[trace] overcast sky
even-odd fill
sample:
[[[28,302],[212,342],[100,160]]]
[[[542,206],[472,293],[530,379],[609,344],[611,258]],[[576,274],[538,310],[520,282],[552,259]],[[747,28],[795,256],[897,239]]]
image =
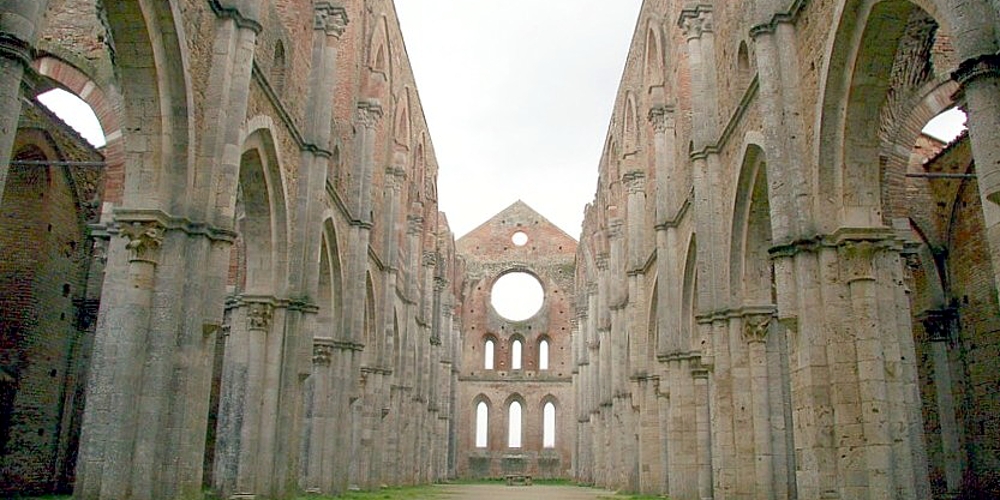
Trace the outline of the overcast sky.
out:
[[[585,204],[594,198],[600,156],[641,0],[394,0],[439,166],[439,201],[457,238],[461,237],[520,198],[573,237],[579,237]]]

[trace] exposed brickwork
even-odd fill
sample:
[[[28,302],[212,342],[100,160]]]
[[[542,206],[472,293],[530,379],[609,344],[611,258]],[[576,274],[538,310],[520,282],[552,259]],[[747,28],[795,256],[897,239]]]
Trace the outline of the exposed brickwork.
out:
[[[457,473],[461,477],[497,477],[521,471],[539,477],[569,477],[575,429],[571,377],[573,367],[571,349],[575,240],[519,200],[456,242],[458,254],[466,264],[461,305],[462,340],[461,366],[455,403],[459,424],[457,429],[458,453]],[[529,272],[540,280],[545,294],[541,309],[533,316],[523,321],[511,321],[498,314],[492,305],[491,290],[496,280],[509,271]],[[509,406],[516,399],[522,406],[522,447],[508,448]],[[550,400],[556,407],[555,449],[543,448],[543,407]],[[476,407],[481,400],[487,402],[489,410],[487,448],[476,448]],[[522,342],[522,369],[512,369],[512,345],[515,340]],[[549,341],[548,370],[539,368],[539,346],[542,339]],[[493,369],[485,369],[484,349],[486,340],[494,341]],[[527,242],[519,246],[511,238],[519,232],[527,236]]]
[[[100,168],[33,165],[14,166],[4,196],[0,233],[0,312],[0,368],[4,373],[4,399],[0,405],[0,492],[66,492],[72,483],[78,427],[83,404],[80,392],[89,348],[85,303],[91,241],[84,226],[88,222],[95,222]],[[52,115],[37,107],[27,107],[21,121],[22,130],[15,145],[14,161],[64,160],[99,161],[104,158]]]

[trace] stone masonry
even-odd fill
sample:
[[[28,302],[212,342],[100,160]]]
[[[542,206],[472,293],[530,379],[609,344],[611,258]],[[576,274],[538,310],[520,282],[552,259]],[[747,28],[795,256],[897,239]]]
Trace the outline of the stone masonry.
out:
[[[0,496],[72,492],[80,500],[248,499],[280,499],[471,477],[554,477],[676,499],[972,499],[1000,497],[1000,140],[1000,1],[984,0],[646,0],[641,8],[598,169],[598,185],[577,241],[519,201],[456,242],[438,203],[437,163],[392,0],[5,0],[0,12]],[[38,104],[35,96],[54,87],[74,92],[96,112],[108,144],[95,149]],[[506,320],[490,305],[493,282],[513,271],[538,279],[545,295],[540,311],[525,320]],[[931,118],[954,106],[968,113],[968,132],[946,145],[920,131]],[[509,423],[520,416],[519,445]]]

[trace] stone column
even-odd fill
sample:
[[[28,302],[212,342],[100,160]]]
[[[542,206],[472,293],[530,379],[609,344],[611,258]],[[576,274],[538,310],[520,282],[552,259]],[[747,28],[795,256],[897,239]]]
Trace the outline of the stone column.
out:
[[[299,168],[300,188],[294,201],[295,224],[289,261],[289,292],[294,296],[311,298],[318,296],[319,268],[322,234],[321,228],[329,164],[332,154],[330,150],[334,92],[338,83],[336,72],[340,40],[348,23],[347,11],[332,1],[313,1],[313,22],[311,64],[303,137],[308,146],[302,149]],[[330,494],[333,475],[332,457],[323,441],[301,443],[312,452],[306,458],[319,461],[308,469],[300,470],[296,453],[300,447],[296,442],[305,435],[298,430],[303,422],[297,411],[303,406],[295,403],[303,394],[304,378],[312,373],[314,377],[313,385],[314,397],[317,385],[321,386],[323,400],[322,435],[332,440],[335,432],[327,423],[336,411],[328,407],[338,388],[328,366],[334,349],[329,343],[330,332],[319,332],[316,314],[320,308],[307,300],[289,310],[286,325],[287,351],[282,362],[281,387],[281,422],[278,442],[277,485],[280,496],[294,491],[296,477],[305,477],[309,487]],[[311,339],[320,335],[327,337],[318,345]]]
[[[0,202],[2,200],[14,142],[21,113],[21,92],[22,80],[25,70],[30,67],[33,57],[33,49],[48,0],[17,0],[4,2],[0,7]]]
[[[221,385],[214,478],[214,487],[225,499],[233,496],[252,497],[263,493],[259,488],[262,482],[258,476],[262,463],[269,454],[260,450],[262,413],[268,410],[263,407],[265,378],[268,367],[268,346],[274,311],[271,300],[240,300],[231,314],[230,334],[227,338]]]
[[[334,354],[334,346],[331,339],[314,338],[313,343],[313,354],[312,358],[313,370],[310,378],[311,390],[307,399],[307,410],[304,416],[306,420],[304,438],[307,454],[303,461],[303,478],[302,487],[305,492],[319,494],[330,489],[325,487],[333,476],[332,454],[328,453],[324,444],[331,440],[337,431],[333,403],[334,378],[331,369],[331,361]]]
[[[135,406],[138,400],[146,340],[156,284],[156,271],[165,237],[165,228],[161,223],[136,221],[110,228],[110,233],[119,235],[110,241],[108,256],[108,266],[98,320],[98,331],[93,349],[92,366],[105,368],[93,370],[88,384],[88,398],[83,424],[75,494],[81,499],[126,498],[132,472],[130,466],[134,451],[134,441],[139,422]]]
[[[657,346],[648,346],[660,355],[673,354],[690,350],[689,342],[684,342],[680,337],[680,320],[666,311],[680,311],[679,282],[677,260],[677,224],[682,215],[681,211],[687,196],[679,187],[674,175],[676,167],[669,162],[676,159],[674,107],[670,106],[659,106],[651,109],[648,116],[654,131],[654,158],[656,174],[656,215],[654,225],[656,233],[657,299]]]
[[[995,139],[1000,122],[1000,55],[991,54],[975,57],[962,62],[952,76],[962,87],[955,99],[967,114],[967,125],[974,158],[978,185],[983,207],[984,223],[994,271],[994,283],[1000,283],[1000,146]]]
[[[752,405],[752,417],[754,452],[754,499],[767,500],[775,496],[773,480],[773,458],[770,413],[771,405],[769,398],[770,394],[770,386],[768,378],[766,343],[769,328],[772,318],[771,314],[751,314],[743,317],[743,339],[747,342],[748,350]]]
[[[701,367],[694,367],[691,372],[691,376],[694,380],[694,394],[695,404],[697,409],[695,413],[697,433],[697,464],[698,492],[700,500],[710,500],[714,498],[713,487],[712,442],[710,403],[709,372]]]
[[[966,458],[961,448],[960,441],[961,429],[958,423],[949,355],[949,346],[954,340],[954,331],[957,319],[955,310],[950,308],[927,311],[920,316],[929,340],[933,367],[936,410],[938,414],[940,429],[942,454],[947,493],[954,495],[958,494],[964,473]]]

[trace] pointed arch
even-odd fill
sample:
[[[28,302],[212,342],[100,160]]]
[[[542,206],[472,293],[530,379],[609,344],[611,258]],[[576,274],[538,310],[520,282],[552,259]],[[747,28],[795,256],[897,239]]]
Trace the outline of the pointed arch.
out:
[[[115,47],[129,47],[115,52],[114,67],[123,97],[121,129],[124,133],[126,171],[123,204],[130,208],[163,209],[169,213],[182,213],[190,185],[195,181],[191,166],[194,156],[194,122],[188,51],[178,6],[173,1],[151,0],[104,0],[109,30]]]
[[[821,80],[816,143],[819,168],[811,178],[817,216],[827,233],[841,226],[864,227],[883,225],[880,168],[881,113],[890,93],[892,83],[889,68],[893,68],[897,52],[884,47],[896,48],[906,34],[908,20],[915,15],[926,16],[938,24],[938,29],[951,32],[949,21],[941,17],[935,0],[851,0],[846,2],[838,13],[836,31],[831,40]],[[842,68],[854,68],[845,73]]]
[[[771,297],[755,294],[750,288],[763,285],[756,280],[762,276],[748,276],[754,270],[760,272],[759,265],[766,264],[770,269],[770,259],[767,252],[771,245],[771,226],[767,184],[765,155],[760,134],[753,133],[747,136],[743,157],[737,183],[736,195],[733,203],[730,250],[730,292],[737,303],[749,301],[759,305],[771,304]],[[767,275],[768,284],[772,277]],[[752,262],[763,259],[764,262]],[[763,231],[767,234],[756,234]],[[764,209],[764,213],[756,213]]]
[[[377,308],[375,287],[371,271],[366,271],[364,314],[364,322],[363,329],[364,335],[363,342],[365,346],[363,359],[365,360],[364,366],[372,366],[378,359],[380,348],[380,340],[378,334],[376,315]]]
[[[664,85],[665,69],[665,52],[662,45],[660,31],[653,19],[647,22],[645,42],[645,50],[643,72],[643,79],[648,89]]]
[[[473,427],[474,431],[473,439],[475,448],[490,448],[490,415],[492,411],[492,403],[488,396],[481,393],[473,399],[472,403],[474,423]]]
[[[237,217],[236,226],[243,243],[236,251],[245,251],[245,293],[261,295],[280,295],[285,290],[277,288],[276,284],[285,282],[287,267],[288,236],[287,211],[283,176],[269,121],[257,119],[249,122],[248,133],[243,142],[237,193]]]
[[[692,235],[688,244],[683,273],[682,300],[682,308],[680,312],[680,334],[681,338],[678,344],[683,349],[691,350],[695,349],[694,342],[696,329],[695,318],[698,309],[697,256],[697,244],[695,235]]]
[[[623,145],[622,158],[627,157],[637,152],[640,143],[638,117],[637,106],[635,96],[633,92],[629,91],[626,94],[622,111],[623,115],[623,122],[622,131]]]
[[[524,398],[518,393],[514,393],[507,398],[504,405],[506,412],[506,425],[507,430],[506,434],[507,438],[506,444],[507,448],[523,448],[523,442],[524,419],[525,403]]]
[[[406,86],[396,101],[395,111],[396,117],[394,128],[394,136],[396,144],[400,146],[406,150],[410,150],[411,140],[410,95],[410,87]]]
[[[319,336],[330,338],[336,338],[337,331],[342,327],[339,323],[343,317],[343,290],[342,257],[337,235],[337,231],[332,218],[327,218],[324,222],[320,256],[319,299],[318,328]]]

